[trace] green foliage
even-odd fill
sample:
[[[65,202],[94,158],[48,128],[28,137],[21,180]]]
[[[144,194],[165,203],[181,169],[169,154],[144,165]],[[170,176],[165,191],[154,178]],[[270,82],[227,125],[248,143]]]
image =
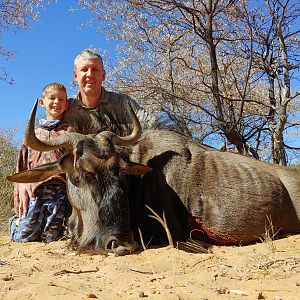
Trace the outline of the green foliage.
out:
[[[13,139],[16,129],[6,129],[0,128],[0,199],[1,203],[0,218],[0,231],[6,230],[6,225],[8,217],[12,214],[13,202],[13,187],[12,183],[7,181],[5,177],[9,174],[13,173],[15,169],[17,149],[13,144]]]

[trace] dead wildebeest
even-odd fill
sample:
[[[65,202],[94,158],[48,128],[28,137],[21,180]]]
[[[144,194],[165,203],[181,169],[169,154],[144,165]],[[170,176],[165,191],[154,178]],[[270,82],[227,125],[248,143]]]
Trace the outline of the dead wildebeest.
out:
[[[141,134],[141,127],[136,117],[134,121],[134,128],[131,135],[124,137],[120,137],[110,132],[103,132],[95,135],[82,135],[74,132],[70,132],[51,140],[41,141],[35,136],[34,125],[37,106],[37,101],[29,119],[25,133],[25,144],[31,148],[40,151],[47,151],[59,148],[66,148],[70,153],[62,157],[59,161],[42,165],[30,170],[24,171],[11,176],[7,176],[8,180],[21,183],[37,182],[48,178],[56,174],[67,173],[67,185],[68,197],[72,207],[72,214],[69,219],[68,225],[71,237],[70,245],[79,251],[90,249],[99,252],[111,252],[122,255],[134,251],[137,245],[133,238],[132,232],[130,228],[129,204],[127,196],[128,188],[128,179],[126,175],[140,175],[152,170],[150,167],[130,162],[127,155],[119,146],[126,146],[137,141]]]
[[[146,203],[159,214],[165,213],[168,226],[175,241],[183,241],[189,237],[200,239],[213,244],[227,245],[253,242],[259,240],[271,224],[274,233],[295,233],[300,231],[300,173],[294,170],[256,160],[234,153],[217,151],[197,144],[188,138],[175,132],[160,130],[146,130],[140,138],[140,126],[133,112],[134,128],[130,136],[121,138],[110,132],[103,132],[96,135],[85,136],[77,133],[69,133],[54,140],[41,142],[35,137],[33,128],[35,115],[34,108],[27,126],[25,141],[29,147],[39,151],[46,151],[59,147],[67,147],[71,152],[58,162],[42,166],[7,177],[10,181],[21,182],[31,182],[49,177],[60,172],[66,172],[68,180],[68,195],[74,210],[70,219],[71,240],[76,249],[91,248],[100,252],[113,252],[119,254],[125,254],[135,250],[136,244],[132,236],[131,228],[135,229],[139,227],[146,239],[153,237],[153,243],[164,242],[165,236],[160,224],[148,217],[144,204]],[[129,182],[126,175],[144,175],[135,177]],[[118,146],[127,146],[126,151]]]
[[[150,166],[154,171],[143,176],[140,182],[140,189],[136,194],[149,206],[161,215],[164,210],[169,228],[175,240],[184,240],[190,237],[213,244],[224,245],[247,244],[263,239],[266,233],[272,234],[296,233],[300,232],[300,172],[289,168],[267,163],[232,152],[222,152],[197,144],[188,138],[170,131],[149,130],[144,133],[138,143],[131,147],[131,160]],[[158,232],[160,224],[156,222],[143,229],[150,237],[152,232]],[[145,222],[144,216],[139,223],[140,228]],[[134,199],[137,204],[141,202]],[[149,227],[151,232],[146,232]],[[157,234],[154,238],[161,236]]]

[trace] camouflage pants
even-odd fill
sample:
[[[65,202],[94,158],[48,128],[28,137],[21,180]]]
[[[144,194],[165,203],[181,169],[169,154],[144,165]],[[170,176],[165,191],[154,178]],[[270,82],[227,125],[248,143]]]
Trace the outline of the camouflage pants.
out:
[[[49,242],[54,241],[63,236],[64,228],[67,219],[70,215],[71,211],[71,207],[67,198],[66,189],[66,185],[56,184],[43,185],[37,188],[35,192],[35,198],[29,200],[28,212],[26,216],[20,218],[18,223],[16,216],[11,222],[10,227],[10,235],[12,241],[19,242],[29,242],[36,241]]]

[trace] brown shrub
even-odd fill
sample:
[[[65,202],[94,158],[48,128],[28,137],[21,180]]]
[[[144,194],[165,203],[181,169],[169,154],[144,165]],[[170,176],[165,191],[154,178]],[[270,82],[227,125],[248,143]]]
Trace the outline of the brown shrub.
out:
[[[0,218],[0,232],[7,230],[7,219],[12,215],[13,211],[13,187],[12,183],[7,181],[5,177],[9,174],[13,173],[15,169],[17,148],[13,143],[13,138],[16,132],[16,129],[6,129],[0,128],[0,199],[1,203]]]

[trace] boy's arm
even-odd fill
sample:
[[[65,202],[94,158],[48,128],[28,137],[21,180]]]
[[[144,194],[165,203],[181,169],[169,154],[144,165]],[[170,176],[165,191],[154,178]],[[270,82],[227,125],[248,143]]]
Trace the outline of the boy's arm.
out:
[[[14,209],[17,216],[27,216],[29,198],[33,198],[34,196],[32,189],[32,184],[30,183],[15,183],[14,186]],[[18,154],[17,161],[17,166],[16,171],[18,172],[29,169],[28,168],[28,148],[23,144],[20,149]]]

